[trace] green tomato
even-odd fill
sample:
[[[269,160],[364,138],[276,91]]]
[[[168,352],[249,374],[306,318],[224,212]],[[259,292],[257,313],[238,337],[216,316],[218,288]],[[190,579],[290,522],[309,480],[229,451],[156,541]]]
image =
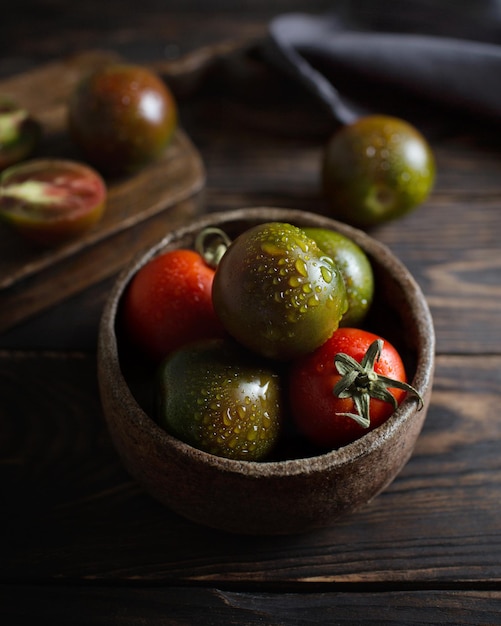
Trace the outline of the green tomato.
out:
[[[362,227],[370,227],[400,217],[426,200],[433,186],[435,177],[435,163],[432,151],[426,140],[413,126],[401,119],[380,115],[374,115],[361,118],[335,132],[326,146],[323,157],[322,170],[322,183],[324,192],[334,216],[347,222]]]
[[[327,340],[337,327],[348,306],[345,286],[340,270],[335,264],[304,231],[293,225],[279,222],[272,222],[256,226],[244,232],[232,242],[220,261],[215,274],[213,285],[213,301],[215,310],[227,331],[244,346],[266,357],[285,360],[310,352]]]
[[[214,455],[232,459],[257,461],[266,458],[274,448],[278,440],[282,423],[282,406],[280,377],[270,366],[232,342],[224,339],[214,339],[192,343],[171,354],[160,366],[158,374],[158,388],[159,424],[172,435],[193,446]]]
[[[365,252],[350,238],[336,231],[320,228],[304,228],[305,234],[315,240],[318,245],[338,265],[344,280],[348,301],[348,309],[341,319],[340,326],[356,326],[363,321],[371,306],[374,294],[374,278],[372,266]]]

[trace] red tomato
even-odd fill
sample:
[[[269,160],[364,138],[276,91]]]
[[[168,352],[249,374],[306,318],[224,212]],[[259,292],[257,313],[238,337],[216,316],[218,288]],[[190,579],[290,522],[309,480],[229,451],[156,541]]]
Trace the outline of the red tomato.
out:
[[[174,350],[191,341],[206,338],[222,336],[223,330],[213,308],[211,295],[214,272],[197,252],[185,248],[167,252],[151,260],[139,270],[132,280],[124,296],[123,309],[124,327],[131,341],[153,360],[158,361]]]
[[[403,363],[396,349],[388,342],[376,335],[363,330],[352,328],[341,328],[334,333],[329,340],[314,352],[292,364],[290,376],[290,398],[292,414],[299,432],[311,442],[323,448],[336,448],[352,442],[383,423],[392,413],[405,396],[407,391],[416,391],[406,383],[406,375]],[[378,373],[380,386],[388,391],[379,392],[390,401],[371,397],[375,390],[374,376],[372,372]],[[357,389],[372,386],[370,398],[367,394],[359,400],[352,396],[358,394]],[[358,372],[357,380],[350,383],[338,370],[338,366],[343,374],[354,376],[351,372]],[[393,401],[387,396],[388,392],[393,396]],[[342,387],[345,392],[337,396]]]

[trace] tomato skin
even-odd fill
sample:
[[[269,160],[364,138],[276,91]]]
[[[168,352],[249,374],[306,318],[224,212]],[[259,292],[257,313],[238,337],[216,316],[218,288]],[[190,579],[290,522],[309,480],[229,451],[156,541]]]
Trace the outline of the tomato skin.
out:
[[[152,259],[137,272],[131,281],[124,295],[122,315],[125,331],[132,342],[150,358],[155,361],[159,361],[171,352],[189,342],[204,338],[217,337],[225,334],[213,308],[211,291],[215,271],[207,266],[201,256],[195,250],[179,249],[166,252]]]
[[[71,136],[82,151],[86,159],[106,175],[114,176],[132,173],[159,157],[172,138],[177,125],[177,104],[171,91],[158,75],[139,65],[111,64],[95,72],[80,83],[70,98],[68,108],[68,123]]]
[[[415,127],[401,119],[383,115],[371,115],[359,119],[335,132],[326,145],[323,156],[321,177],[323,190],[333,216],[360,227],[371,227],[402,216],[423,202],[428,196],[435,181],[435,159],[428,142]]]
[[[106,208],[107,190],[106,185],[100,175],[92,168],[79,162],[66,159],[31,159],[12,166],[3,171],[0,176],[0,217],[22,236],[36,245],[48,247],[58,245],[81,234],[90,228],[100,220]]]
[[[311,351],[323,343],[337,327],[348,306],[345,286],[340,270],[334,263],[303,230],[290,224],[278,222],[268,222],[250,228],[234,240],[223,256],[217,268],[213,288],[214,305],[218,315],[229,334],[249,349],[268,358],[286,360]]]
[[[158,423],[174,436],[197,448],[218,456],[239,460],[260,461],[269,455],[276,445],[281,431],[283,407],[280,376],[266,361],[242,349],[239,345],[228,339],[211,339],[191,343],[170,354],[160,365],[157,376]]]
[[[337,448],[348,444],[380,425],[394,412],[394,407],[388,402],[371,398],[370,405],[371,424],[367,430],[353,419],[336,413],[354,413],[354,404],[351,398],[342,399],[334,396],[332,390],[341,377],[334,364],[335,354],[342,353],[350,355],[360,363],[369,347],[379,336],[364,330],[353,328],[339,328],[327,342],[311,354],[293,363],[289,374],[289,396],[292,415],[298,431],[312,443],[322,448]],[[406,375],[404,365],[395,347],[385,340],[380,358],[376,363],[374,368],[375,372],[395,380],[406,382]],[[406,391],[399,389],[389,388],[398,404],[405,398]]]
[[[315,241],[322,250],[333,259],[341,271],[345,284],[348,303],[348,309],[341,319],[340,326],[358,326],[366,316],[372,304],[374,293],[374,278],[372,266],[365,252],[351,239],[338,232],[322,228],[303,228],[304,232]]]

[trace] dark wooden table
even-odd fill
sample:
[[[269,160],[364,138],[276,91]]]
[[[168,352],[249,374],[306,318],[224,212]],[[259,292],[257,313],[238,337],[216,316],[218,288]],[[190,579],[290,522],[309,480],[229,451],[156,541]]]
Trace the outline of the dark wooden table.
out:
[[[430,412],[412,458],[391,486],[367,506],[325,530],[304,536],[261,538],[230,536],[183,520],[150,499],[124,471],[112,446],[103,420],[97,391],[95,353],[98,320],[117,270],[9,327],[0,336],[0,613],[2,624],[126,625],[153,624],[501,624],[501,129],[481,120],[420,109],[416,118],[435,149],[439,175],[432,197],[414,213],[371,234],[389,246],[414,274],[430,303],[437,334],[436,374]],[[319,158],[329,128],[313,101],[276,76],[256,58],[226,59],[212,71],[187,82],[172,73],[185,56],[222,42],[261,39],[271,16],[286,10],[324,11],[331,2],[214,2],[124,2],[30,2],[20,1],[2,19],[0,78],[7,78],[59,59],[93,49],[112,50],[128,59],[160,67],[177,87],[183,128],[201,154],[207,172],[204,190],[162,214],[154,228],[131,228],[129,238],[140,246],[198,212],[265,205],[325,212],[318,184]],[[68,261],[67,280],[71,281],[72,263]]]

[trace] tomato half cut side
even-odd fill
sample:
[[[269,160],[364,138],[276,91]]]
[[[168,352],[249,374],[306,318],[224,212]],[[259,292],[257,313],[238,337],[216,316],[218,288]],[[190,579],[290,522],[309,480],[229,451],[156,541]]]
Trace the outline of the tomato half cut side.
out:
[[[107,189],[102,177],[93,169],[79,162],[65,159],[33,159],[6,169],[0,177],[0,217],[24,237],[34,243],[45,246],[57,245],[86,231],[101,219],[106,206]]]
[[[14,102],[4,99],[0,99],[0,171],[23,160],[32,155],[39,143],[42,132],[40,123],[24,108]]]

